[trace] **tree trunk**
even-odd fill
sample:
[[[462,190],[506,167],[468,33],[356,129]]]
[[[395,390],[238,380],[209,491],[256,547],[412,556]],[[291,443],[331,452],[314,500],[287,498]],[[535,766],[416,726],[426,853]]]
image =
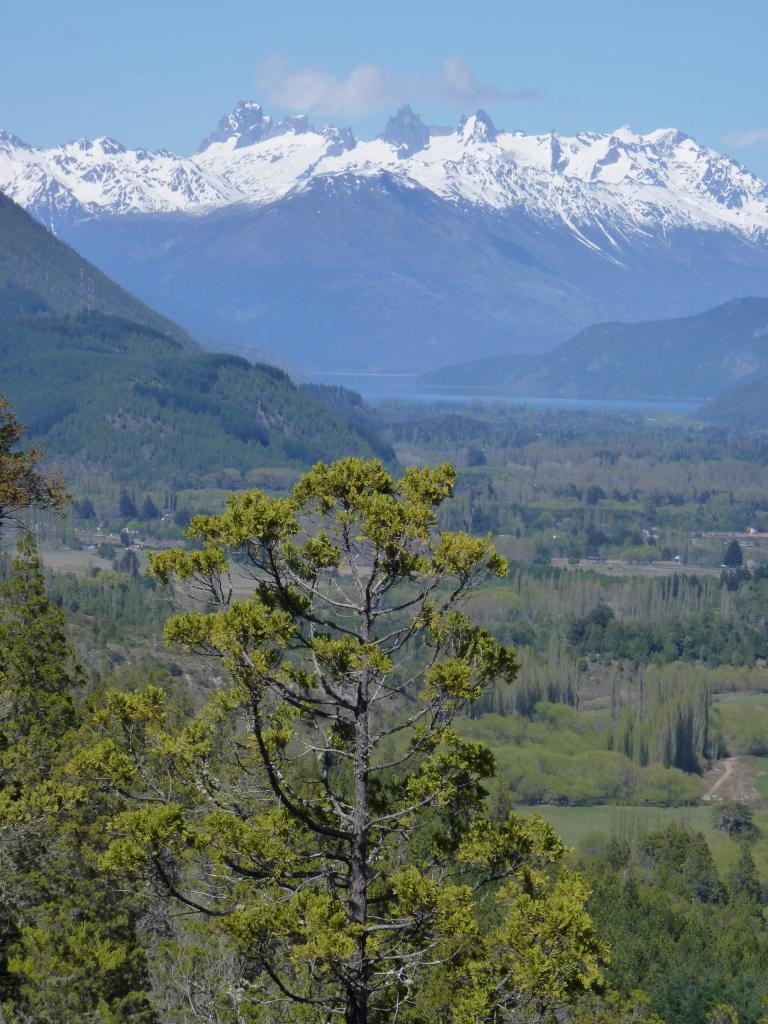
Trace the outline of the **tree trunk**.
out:
[[[367,856],[368,800],[369,738],[368,670],[363,670],[359,687],[355,721],[354,798],[353,808],[349,901],[349,915],[352,922],[365,928],[367,921],[367,899],[368,873]],[[346,1024],[367,1024],[368,1012],[368,967],[365,935],[361,934],[356,952],[349,963],[349,980],[345,1018]]]

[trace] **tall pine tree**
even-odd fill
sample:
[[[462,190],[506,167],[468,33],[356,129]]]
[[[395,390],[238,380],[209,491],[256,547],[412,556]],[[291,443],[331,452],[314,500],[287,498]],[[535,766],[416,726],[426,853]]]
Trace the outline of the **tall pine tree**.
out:
[[[101,815],[109,808],[92,793],[88,801],[82,787],[69,782],[64,766],[76,748],[81,716],[76,701],[85,677],[68,643],[62,611],[47,598],[43,572],[33,539],[27,536],[19,544],[11,579],[0,588],[0,964],[0,1021],[5,1007],[5,1018],[39,1024],[72,1024],[85,1020],[106,1024],[125,1019],[151,1021],[144,993],[144,954],[135,934],[139,907],[106,882],[96,866],[103,834]]]

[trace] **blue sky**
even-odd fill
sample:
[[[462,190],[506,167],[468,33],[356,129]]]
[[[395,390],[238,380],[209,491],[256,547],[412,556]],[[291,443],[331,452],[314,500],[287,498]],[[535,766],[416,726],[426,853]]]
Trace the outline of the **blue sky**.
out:
[[[0,124],[33,144],[47,145],[82,136],[109,134],[124,143],[190,153],[240,97],[260,99],[272,113],[309,111],[314,121],[350,124],[363,136],[377,133],[396,104],[408,100],[430,123],[455,124],[460,114],[484,105],[499,127],[538,131],[610,130],[627,123],[640,132],[672,125],[729,154],[768,179],[768,4],[763,0],[630,0],[558,0],[521,3],[516,0],[422,0],[295,2],[132,0],[131,4],[105,0],[35,1],[5,6],[0,33]]]

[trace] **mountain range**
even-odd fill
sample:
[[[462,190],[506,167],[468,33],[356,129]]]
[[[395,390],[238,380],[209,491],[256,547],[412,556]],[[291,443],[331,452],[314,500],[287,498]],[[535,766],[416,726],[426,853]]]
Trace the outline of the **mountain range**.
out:
[[[499,130],[484,110],[463,118],[455,129],[428,126],[407,106],[396,113],[376,140],[360,140],[348,128],[314,127],[304,115],[274,121],[255,101],[241,101],[191,156],[126,148],[111,139],[80,140],[47,150],[31,146],[7,132],[0,133],[0,188],[138,297],[202,337],[273,352],[302,368],[413,372],[492,355],[544,351],[599,321],[630,321],[682,316],[733,298],[764,293],[768,279],[768,186],[738,164],[674,129],[638,134],[625,127],[610,133],[585,132],[572,137]]]

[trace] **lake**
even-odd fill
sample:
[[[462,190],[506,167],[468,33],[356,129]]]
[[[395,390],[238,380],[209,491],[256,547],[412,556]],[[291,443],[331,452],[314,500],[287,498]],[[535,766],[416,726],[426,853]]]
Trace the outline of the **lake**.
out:
[[[665,411],[669,412],[690,413],[700,406],[700,402],[670,401],[633,401],[629,400],[522,397],[505,395],[483,387],[469,388],[458,391],[446,388],[428,389],[417,387],[417,375],[380,373],[361,373],[330,371],[317,371],[307,374],[313,382],[340,385],[359,392],[368,403],[395,401],[410,403],[433,403],[437,402],[471,404],[478,402],[484,404],[502,403],[544,409],[569,409],[591,411],[605,410],[635,412]]]

